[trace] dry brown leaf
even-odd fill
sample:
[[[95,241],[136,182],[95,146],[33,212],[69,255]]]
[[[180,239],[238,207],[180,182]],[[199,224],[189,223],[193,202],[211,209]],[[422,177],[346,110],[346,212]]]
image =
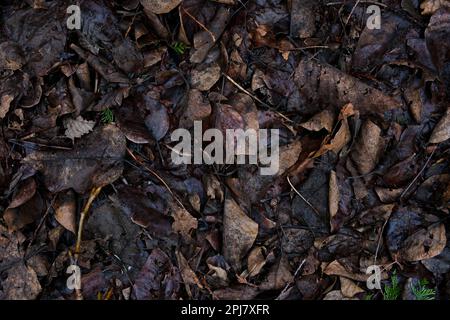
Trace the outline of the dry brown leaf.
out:
[[[210,116],[212,111],[211,106],[208,100],[204,98],[200,90],[196,89],[191,89],[189,92],[187,104],[180,119],[180,127],[184,128],[188,128],[192,127],[195,121],[200,121]]]
[[[326,129],[330,133],[333,129],[334,119],[334,115],[331,111],[327,110],[325,110],[315,115],[309,120],[308,121],[301,124],[299,125],[302,127],[308,130],[313,131],[319,131],[323,129]]]
[[[12,200],[8,208],[16,208],[22,205],[28,201],[35,195],[37,186],[36,182],[33,177],[32,179],[31,177],[21,183],[13,196]]]
[[[274,265],[269,272],[267,279],[258,287],[262,290],[279,290],[283,289],[288,284],[293,282],[294,278],[293,274],[291,272],[289,263],[287,258],[284,254],[280,259],[279,262]]]
[[[209,52],[213,47],[223,32],[226,26],[231,13],[230,12],[230,8],[226,8],[225,6],[220,6],[216,12],[216,14],[209,24],[206,26],[206,30],[202,30],[194,35],[193,41],[194,47],[191,51],[190,61],[193,63],[200,63],[205,59]]]
[[[371,172],[376,167],[380,153],[380,150],[382,146],[381,130],[376,124],[369,120],[366,120],[363,125],[358,139],[351,154],[353,160],[354,160],[358,169],[361,174],[367,174]]]
[[[224,199],[224,192],[223,190],[220,182],[215,175],[210,174],[206,174],[202,179],[206,193],[207,197],[211,199],[216,199],[220,202],[222,203]]]
[[[325,269],[322,267],[324,273],[328,275],[342,276],[353,280],[362,282],[366,282],[369,276],[369,275],[362,273],[355,273],[347,270],[336,260],[326,265]]]
[[[333,290],[333,291],[328,292],[323,299],[324,300],[351,300],[351,299],[344,297],[344,296],[341,291],[337,290]]]
[[[178,249],[175,253],[177,258],[178,265],[180,270],[181,276],[188,292],[191,292],[187,285],[195,285],[199,287],[201,289],[203,289],[203,287],[194,271],[191,268],[187,260],[179,250]]]
[[[178,232],[185,238],[190,239],[190,235],[191,231],[197,229],[198,225],[197,219],[192,216],[187,210],[179,206],[174,204],[172,207],[172,216],[174,219],[172,226],[173,231]]]
[[[240,284],[236,286],[220,289],[213,292],[214,296],[221,300],[251,300],[255,298],[259,293],[258,289],[254,286]]]
[[[45,208],[45,204],[42,198],[39,193],[35,193],[33,197],[22,205],[16,208],[7,208],[3,214],[3,218],[7,225],[9,230],[14,231],[21,229],[27,225],[36,221],[40,218],[41,214]]]
[[[123,166],[122,160],[126,151],[126,139],[120,130],[114,125],[109,125],[97,128],[83,139],[78,140],[75,144],[74,149],[70,150],[52,151],[37,151],[28,155],[23,162],[31,166],[36,170],[40,171],[44,179],[44,183],[51,192],[56,192],[72,188],[79,193],[83,193],[95,186],[104,186],[116,180],[122,174]]]
[[[263,254],[263,252],[262,247],[255,247],[250,253],[247,259],[248,270],[248,274],[250,278],[259,274],[266,263],[266,260]]]
[[[400,197],[404,190],[403,188],[396,189],[388,188],[375,187],[375,191],[378,196],[379,197],[381,202],[386,203],[391,203],[396,201],[398,197]]]
[[[228,263],[237,271],[241,269],[242,264],[242,260],[253,244],[258,234],[258,224],[249,218],[239,206],[233,198],[225,199],[223,223],[223,242],[224,246],[223,250],[223,254]]]
[[[309,58],[304,58],[299,64],[295,72],[295,82],[300,91],[300,95],[306,99],[310,105],[330,105],[336,108],[340,108],[345,105],[351,102],[362,115],[369,114],[382,114],[386,111],[400,107],[401,103],[395,99],[374,88],[367,85],[358,79],[351,76],[338,69],[326,64],[323,64]]]
[[[364,290],[357,285],[351,280],[348,279],[344,277],[340,277],[340,282],[342,295],[348,298],[353,298],[356,294],[365,292]]]
[[[164,14],[169,12],[176,8],[182,1],[183,0],[140,0],[140,2],[145,9],[156,14]]]
[[[201,91],[207,91],[219,80],[221,75],[221,71],[220,66],[216,63],[209,65],[201,65],[196,68],[192,70],[190,80],[192,87]]]
[[[442,224],[432,224],[429,228],[425,229],[421,229],[413,234],[404,241],[403,248],[401,251],[401,257],[409,261],[418,261],[432,258],[438,255],[443,251],[445,247],[447,242],[445,226]]]
[[[0,107],[0,119],[3,119],[9,111],[11,103],[14,99],[14,96],[9,94],[6,94],[1,96]]]
[[[314,158],[320,157],[328,151],[332,151],[337,154],[351,141],[351,134],[347,119],[345,118],[341,121],[341,126],[338,131],[329,143],[324,144],[314,155]]]
[[[89,121],[84,119],[80,116],[79,115],[76,119],[68,118],[65,122],[66,131],[65,132],[66,137],[67,137],[73,140],[76,138],[79,138],[86,134],[87,134],[92,131],[95,125],[95,121]]]
[[[42,289],[40,284],[36,273],[31,267],[27,266],[23,263],[20,263],[14,267],[8,270],[6,280],[2,281],[3,295],[0,294],[0,299],[13,300],[33,300],[37,298],[40,293]]]
[[[430,139],[429,142],[432,143],[436,144],[447,140],[450,139],[450,108],[448,108],[445,114],[442,118],[438,123],[434,129]]]
[[[57,198],[54,206],[55,210],[55,217],[58,222],[66,229],[70,231],[74,234],[76,234],[76,207],[77,209],[75,198],[75,194],[71,189],[66,192],[60,193]]]
[[[420,7],[422,11],[421,12],[422,15],[431,15],[433,14],[443,6],[446,5],[450,5],[450,2],[447,0],[426,0],[421,3]]]

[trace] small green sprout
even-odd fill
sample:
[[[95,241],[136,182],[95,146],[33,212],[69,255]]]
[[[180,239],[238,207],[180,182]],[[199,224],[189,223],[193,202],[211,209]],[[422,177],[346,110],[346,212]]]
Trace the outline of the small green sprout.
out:
[[[396,271],[394,271],[391,277],[391,285],[385,285],[383,293],[384,300],[397,300],[399,297],[401,293],[401,289],[399,285],[398,275],[397,277]]]
[[[109,107],[101,112],[101,122],[105,124],[108,124],[114,122],[114,114],[113,112]]]
[[[412,292],[417,300],[434,300],[435,298],[436,293],[434,289],[426,288],[429,283],[426,279],[421,279],[418,284],[417,286],[412,284],[411,288]]]
[[[181,55],[185,53],[186,49],[190,48],[184,43],[179,41],[175,41],[177,42],[172,43],[171,48],[179,55]]]

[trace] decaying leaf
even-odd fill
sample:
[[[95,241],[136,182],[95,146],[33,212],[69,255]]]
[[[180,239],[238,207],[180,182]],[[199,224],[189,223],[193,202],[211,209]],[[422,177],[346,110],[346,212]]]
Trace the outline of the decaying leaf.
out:
[[[191,285],[195,285],[199,287],[197,288],[203,289],[203,287],[194,271],[193,271],[189,265],[188,261],[186,259],[180,251],[176,251],[175,253],[177,258],[178,264],[180,270],[181,276],[185,285],[186,286]]]
[[[361,129],[360,135],[357,141],[353,151],[351,155],[359,170],[361,174],[367,174],[371,172],[375,167],[377,165],[382,145],[381,130],[376,124],[370,121],[365,121]]]
[[[176,8],[182,1],[183,0],[140,0],[140,2],[145,9],[150,11],[156,14],[164,14],[169,12]]]
[[[265,290],[280,290],[284,288],[287,284],[291,283],[294,279],[292,272],[287,259],[285,256],[282,256],[278,262],[273,266],[268,275],[266,280],[259,286],[260,289]]]
[[[429,142],[432,143],[440,143],[450,139],[450,108],[448,108],[446,112],[442,118],[438,123],[434,129],[430,138]]]
[[[104,186],[114,181],[121,175],[123,168],[122,160],[125,154],[126,142],[125,138],[118,128],[114,125],[106,125],[108,126],[99,127],[90,134],[76,143],[73,150],[51,152],[41,151],[37,151],[27,156],[23,161],[40,172],[43,176],[47,188],[53,192],[63,191],[71,188],[79,193],[83,193],[95,186]]]
[[[211,65],[199,65],[196,69],[192,70],[191,75],[191,80],[190,80],[192,87],[201,91],[206,91],[210,89],[220,78],[221,74],[220,66],[215,63]]]
[[[426,229],[421,229],[415,232],[410,236],[404,240],[403,248],[401,251],[403,258],[409,261],[416,261],[433,258],[441,253],[445,247],[447,240],[445,232],[445,226],[441,223],[432,225]]]
[[[343,296],[347,297],[348,298],[352,298],[357,294],[362,293],[365,291],[357,285],[351,280],[348,279],[344,277],[340,277],[341,293],[342,291]]]
[[[138,300],[149,300],[157,298],[162,299],[175,299],[180,289],[181,277],[178,269],[173,266],[168,256],[161,249],[154,249],[147,259],[139,274],[136,278],[133,287],[133,293]]]
[[[264,257],[262,247],[256,247],[249,253],[247,261],[249,276],[250,278],[259,274],[266,263],[266,258]]]
[[[66,229],[70,231],[74,234],[76,234],[76,208],[77,210],[75,195],[72,190],[68,190],[67,192],[63,192],[59,194],[55,202],[54,209],[55,207],[55,217],[58,222]]]
[[[328,110],[325,110],[313,116],[311,119],[306,122],[301,124],[302,127],[308,130],[313,131],[319,131],[323,129],[325,129],[329,132],[331,132],[333,128],[334,121],[334,117],[333,113]]]
[[[36,299],[41,292],[42,288],[39,282],[38,277],[36,273],[31,267],[27,266],[23,263],[20,263],[14,267],[9,269],[6,280],[2,282],[3,290],[3,294],[4,295],[0,294],[0,298],[6,300],[32,300]]]
[[[431,15],[441,8],[441,6],[448,5],[450,5],[449,1],[447,0],[425,0],[421,3],[420,7],[422,11],[421,12],[422,15]]]
[[[258,224],[251,220],[232,198],[225,199],[223,226],[223,241],[224,245],[223,250],[223,254],[225,258],[235,270],[240,270],[242,265],[242,260],[253,244],[258,233]]]
[[[385,94],[378,90],[367,85],[361,81],[333,67],[305,58],[299,64],[295,72],[295,82],[299,88],[301,96],[305,97],[309,104],[328,106],[329,105],[335,108],[339,108],[348,103],[352,103],[361,114],[382,114],[386,111],[400,107],[402,105],[395,99]]]
[[[186,209],[182,208],[177,205],[172,205],[172,216],[174,219],[174,223],[172,224],[172,228],[174,232],[180,232],[183,237],[190,238],[191,230],[197,229],[198,223],[197,219],[192,216]]]

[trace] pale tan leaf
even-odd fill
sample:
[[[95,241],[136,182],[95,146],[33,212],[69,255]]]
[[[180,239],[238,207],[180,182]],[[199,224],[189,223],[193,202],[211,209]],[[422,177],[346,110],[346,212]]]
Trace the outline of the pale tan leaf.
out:
[[[59,194],[56,200],[54,208],[55,208],[55,217],[58,222],[66,229],[75,234],[76,234],[76,207],[75,194],[71,189],[69,191]]]
[[[1,96],[0,111],[0,119],[3,119],[9,111],[11,103],[14,99],[14,96],[8,94]]]
[[[198,225],[197,219],[192,216],[186,209],[182,208],[177,205],[172,205],[172,216],[174,219],[172,226],[173,231],[178,232],[184,237],[189,239],[191,230],[197,229]]]
[[[433,14],[443,6],[445,5],[449,5],[450,3],[448,0],[426,0],[421,3],[420,7],[422,11],[421,12],[422,15],[431,15]]]
[[[445,247],[447,242],[445,226],[442,224],[434,224],[426,229],[421,229],[417,232],[413,234],[405,240],[404,245],[404,249],[402,249],[402,257],[409,261],[418,261],[432,258],[438,255],[442,252]]]
[[[145,9],[148,10],[153,13],[158,14],[164,14],[169,12],[176,8],[182,1],[183,0],[140,0],[140,2]]]
[[[365,292],[364,291],[364,290],[357,285],[351,280],[348,279],[344,277],[340,277],[341,291],[343,295],[344,296],[348,298],[353,298],[356,294]]]
[[[255,247],[250,253],[247,260],[249,276],[250,278],[259,274],[266,263],[266,260],[263,254],[263,252],[262,247]]]
[[[88,133],[92,131],[95,125],[95,121],[89,121],[84,119],[80,116],[79,116],[75,119],[70,118],[65,121],[66,132],[65,130],[65,136],[73,140],[76,138],[79,138]]]
[[[381,147],[382,147],[382,143],[381,130],[376,124],[369,120],[367,120],[363,125],[358,139],[356,143],[355,147],[351,155],[356,164],[358,169],[361,174],[367,174],[371,172],[377,165]]]
[[[429,142],[432,143],[436,144],[447,140],[450,139],[450,108],[448,108],[445,114],[439,122],[434,129]]]
[[[306,129],[310,131],[319,131],[323,129],[326,129],[330,133],[333,129],[334,120],[334,116],[332,112],[328,110],[325,110],[313,116],[310,120],[299,125]]]

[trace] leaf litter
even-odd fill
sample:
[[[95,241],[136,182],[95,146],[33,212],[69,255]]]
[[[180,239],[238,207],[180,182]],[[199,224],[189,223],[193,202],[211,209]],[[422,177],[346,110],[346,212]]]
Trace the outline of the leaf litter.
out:
[[[0,9],[0,219],[0,299],[135,299],[357,299],[385,299],[395,277],[395,297],[448,299],[450,290],[449,228],[450,198],[450,50],[450,6],[446,0],[382,1],[382,28],[370,29],[366,24],[368,3],[317,1],[206,1],[200,0],[80,1],[81,29],[67,29],[67,1],[49,2],[7,0]],[[180,127],[193,131],[195,121],[224,133],[227,129],[280,130],[280,169],[272,176],[260,175],[258,165],[212,164],[177,165],[173,163],[171,134]],[[66,289],[67,269],[74,261],[81,267],[81,291]],[[366,269],[374,264],[382,267],[382,291],[368,289]]]

